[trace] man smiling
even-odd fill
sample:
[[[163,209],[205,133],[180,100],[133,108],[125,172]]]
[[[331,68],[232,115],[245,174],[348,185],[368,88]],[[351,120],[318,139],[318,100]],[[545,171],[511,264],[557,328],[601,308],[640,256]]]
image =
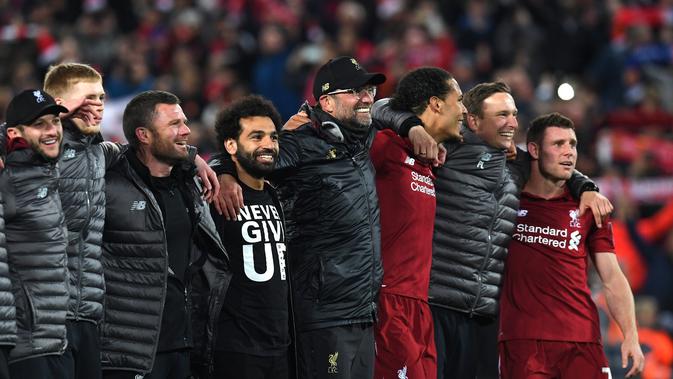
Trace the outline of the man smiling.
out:
[[[201,330],[192,330],[191,318],[193,278],[199,278],[202,266],[210,267],[208,280],[212,293],[225,293],[230,276],[225,268],[228,258],[193,175],[194,167],[190,162],[187,142],[190,132],[185,115],[175,95],[161,91],[146,91],[133,98],[126,107],[123,118],[123,126],[130,148],[106,174],[106,215],[103,239],[103,264],[106,281],[105,315],[101,330],[102,364],[105,378],[133,378],[139,375],[148,378],[187,378],[191,376],[190,353],[195,344],[194,337],[206,334]],[[199,303],[203,309],[209,309],[208,305]]]
[[[11,350],[9,360],[11,377],[22,378],[71,378],[75,373],[68,371],[63,354],[67,346],[66,333],[66,312],[68,308],[68,277],[66,247],[67,243],[65,219],[57,189],[59,176],[56,163],[59,157],[63,131],[58,114],[68,110],[58,105],[52,97],[40,90],[26,90],[17,95],[10,103],[7,110],[7,151],[6,166],[0,177],[0,188],[4,202],[7,247],[12,291],[16,300],[16,346]]]
[[[281,207],[274,188],[263,179],[274,170],[279,151],[278,136],[281,124],[280,115],[269,101],[257,96],[248,96],[232,104],[218,115],[215,127],[218,137],[218,145],[230,155],[235,164],[239,183],[243,190],[245,205],[237,219],[229,221],[222,216],[212,212],[219,233],[230,255],[233,275],[230,287],[223,302],[223,308],[217,324],[214,378],[280,379],[288,378],[288,347],[290,342],[289,321],[289,292],[284,229]]]

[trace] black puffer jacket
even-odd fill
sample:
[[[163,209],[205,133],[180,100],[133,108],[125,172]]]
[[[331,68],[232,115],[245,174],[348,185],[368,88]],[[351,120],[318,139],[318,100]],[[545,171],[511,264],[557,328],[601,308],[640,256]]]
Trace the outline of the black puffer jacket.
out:
[[[119,145],[108,142],[101,142],[99,135],[83,135],[70,121],[66,120],[63,122],[64,132],[63,150],[59,163],[60,174],[59,191],[68,228],[68,266],[70,274],[70,307],[68,314],[68,319],[85,320],[98,323],[101,319],[103,312],[103,298],[105,289],[101,262],[103,229],[105,218],[105,170],[120,157],[122,149]]]
[[[61,355],[67,346],[65,321],[69,298],[66,246],[67,242],[67,231],[58,191],[58,171],[55,163],[46,161],[29,148],[9,152],[5,168],[0,175],[0,186],[5,202],[5,215],[8,258],[13,291],[16,303],[17,340],[15,348],[10,351],[10,362],[45,355]]]
[[[297,329],[302,330],[364,322],[373,322],[382,275],[380,252],[380,230],[378,200],[374,179],[374,170],[368,153],[376,130],[372,127],[364,142],[346,144],[339,139],[338,121],[316,108],[312,114],[314,123],[302,127],[296,131],[282,133],[280,143],[280,160],[271,179],[276,184],[285,214],[288,249],[292,270],[291,276]]]
[[[134,151],[130,149],[119,162],[109,170],[106,179],[106,215],[103,239],[103,265],[106,282],[105,311],[101,329],[102,367],[148,373],[153,366],[162,322],[171,322],[162,318],[169,272],[165,230],[161,209],[151,190],[129,162]],[[225,292],[231,277],[228,267],[228,257],[218,235],[206,204],[201,200],[198,187],[189,168],[175,166],[171,175],[178,175],[185,184],[193,200],[193,211],[198,226],[194,232],[189,272],[196,276],[206,277],[203,282],[210,284],[209,288],[200,286],[206,293],[199,293],[201,299],[205,297],[212,302],[203,306],[213,311],[206,312],[209,321],[196,323],[209,330],[193,330],[195,337],[212,336],[213,324],[218,318],[217,310],[222,306],[217,301]],[[192,310],[191,278],[186,284],[188,314]],[[202,345],[213,345],[205,341],[196,341]],[[206,270],[200,270],[205,265]]]
[[[7,347],[16,345],[16,315],[14,297],[12,290],[12,285],[10,277],[6,244],[4,211],[5,207],[4,198],[2,194],[2,190],[0,190],[0,347]]]
[[[276,185],[286,218],[286,241],[290,262],[296,327],[300,331],[332,326],[373,322],[382,275],[380,252],[380,230],[378,200],[374,179],[374,170],[369,157],[369,150],[375,131],[372,126],[363,142],[343,143],[343,134],[336,119],[315,108],[312,114],[313,123],[304,125],[293,132],[281,132],[279,161],[270,179]],[[223,154],[210,164],[217,173],[234,173],[235,169]]]

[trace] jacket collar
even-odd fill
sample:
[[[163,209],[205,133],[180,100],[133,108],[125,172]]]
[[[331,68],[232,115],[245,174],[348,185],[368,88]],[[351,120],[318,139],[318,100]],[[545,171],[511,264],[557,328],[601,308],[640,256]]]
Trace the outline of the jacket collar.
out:
[[[95,144],[99,143],[103,141],[103,136],[99,133],[89,135],[82,133],[70,119],[66,119],[62,121],[63,127],[63,138],[64,144],[73,145],[86,145]]]
[[[461,128],[461,133],[463,137],[463,143],[467,144],[476,145],[483,145],[495,150],[503,151],[506,149],[501,149],[493,147],[487,144],[482,138],[477,135],[465,125]]]
[[[147,186],[154,189],[153,179],[149,169],[138,157],[135,148],[129,147],[125,154],[130,166],[134,170]],[[185,178],[191,178],[193,175],[191,170],[193,166],[190,161],[183,164],[174,166],[171,172],[170,177],[177,181],[177,183],[185,183]]]

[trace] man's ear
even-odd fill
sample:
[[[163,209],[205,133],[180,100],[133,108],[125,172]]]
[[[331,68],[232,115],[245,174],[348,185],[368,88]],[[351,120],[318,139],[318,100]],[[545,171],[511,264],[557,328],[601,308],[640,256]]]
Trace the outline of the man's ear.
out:
[[[319,102],[321,109],[327,113],[330,113],[334,111],[335,102],[332,96],[326,95],[324,95],[320,97]]]
[[[135,135],[139,142],[142,144],[150,145],[151,144],[150,137],[150,130],[144,127],[139,127],[135,129]]]
[[[477,115],[468,113],[467,116],[467,124],[468,128],[474,132],[476,132],[478,127],[477,122],[478,124],[478,116]]]
[[[7,127],[6,134],[7,136],[10,140],[18,137],[22,137],[22,133],[21,132],[18,128],[14,127],[9,127],[8,129]]]
[[[227,152],[232,156],[236,156],[235,155],[237,151],[237,144],[236,140],[230,138],[224,141],[224,147]]]
[[[429,105],[431,110],[436,113],[440,113],[441,107],[441,103],[442,103],[438,97],[432,96],[429,100]]]
[[[539,159],[539,146],[534,142],[529,142],[527,145],[527,150],[531,157],[531,158],[535,160]]]

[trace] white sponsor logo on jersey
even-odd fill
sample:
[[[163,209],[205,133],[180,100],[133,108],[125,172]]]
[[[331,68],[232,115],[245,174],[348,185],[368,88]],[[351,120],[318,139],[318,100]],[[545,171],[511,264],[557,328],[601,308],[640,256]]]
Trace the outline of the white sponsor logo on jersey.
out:
[[[582,236],[579,231],[573,231],[570,236],[570,238],[568,248],[570,250],[578,251],[578,247],[580,243]]]
[[[403,368],[397,371],[398,377],[398,379],[409,379],[407,375],[407,368],[406,364]]]
[[[575,228],[580,228],[581,224],[579,218],[579,209],[569,210],[570,221],[569,226]]]

